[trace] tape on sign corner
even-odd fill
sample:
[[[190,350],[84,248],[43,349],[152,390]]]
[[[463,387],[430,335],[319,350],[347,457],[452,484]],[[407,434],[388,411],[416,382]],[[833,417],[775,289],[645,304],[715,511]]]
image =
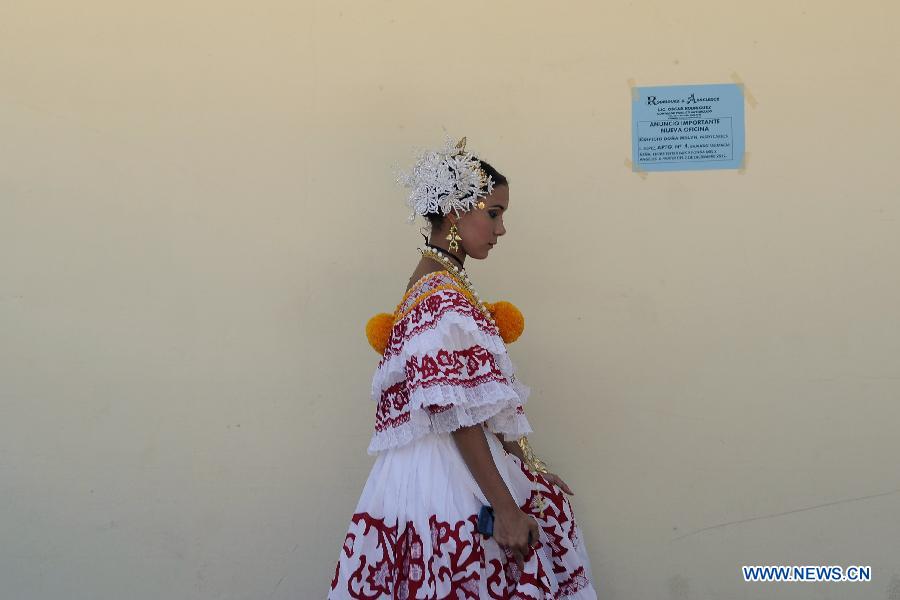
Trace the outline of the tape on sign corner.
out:
[[[758,103],[752,93],[737,73],[733,72],[731,75],[732,80],[740,87],[743,95],[747,102],[751,107],[755,109]]]
[[[742,158],[740,165],[737,172],[742,175],[746,172],[749,157],[750,153],[745,151]]]
[[[637,89],[635,80],[632,78],[628,78],[627,81],[631,93],[632,101],[635,102],[639,101],[640,95]]]
[[[631,160],[626,158],[624,161],[625,166],[642,178],[640,179],[647,180],[648,172],[642,169],[641,169],[639,165],[635,165]]]

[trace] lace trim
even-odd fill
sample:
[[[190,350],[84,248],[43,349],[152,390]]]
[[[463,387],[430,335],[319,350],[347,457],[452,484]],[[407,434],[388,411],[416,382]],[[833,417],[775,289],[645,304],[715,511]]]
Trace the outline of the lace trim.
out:
[[[413,328],[408,338],[404,340],[392,340],[403,344],[395,351],[387,350],[376,368],[372,383],[371,398],[377,402],[384,390],[407,377],[407,360],[411,357],[432,354],[441,349],[449,351],[460,350],[471,346],[473,342],[484,348],[490,353],[495,365],[510,383],[515,379],[516,368],[509,357],[506,347],[499,335],[485,332],[471,317],[448,308],[435,320],[422,326]]]
[[[483,423],[489,431],[502,435],[508,442],[532,432],[523,409],[531,390],[517,380],[514,366],[496,327],[489,323],[476,305],[444,270],[427,273],[408,290],[394,314],[403,316],[395,320],[387,346],[372,378],[371,398],[377,402],[375,430],[368,450],[370,454],[405,444],[428,433],[447,433],[462,427]]]
[[[469,303],[477,308],[477,303],[474,298],[465,290],[454,283],[449,284],[442,284],[431,287],[424,293],[416,297],[409,306],[400,311],[394,315],[394,324],[402,320],[410,313],[419,306],[419,304],[435,293],[442,290],[452,290],[463,295]]]
[[[368,454],[373,455],[388,449],[401,446],[426,435],[437,433],[449,433],[463,427],[484,423],[489,431],[503,435],[506,441],[514,441],[525,435],[534,433],[524,413],[517,413],[517,406],[509,407],[504,399],[480,405],[470,404],[464,405],[452,405],[439,412],[433,413],[427,409],[410,409],[408,420],[396,427],[388,428],[374,434],[367,450]]]
[[[427,292],[440,283],[434,283],[432,279],[439,278],[446,284],[448,280],[452,282],[452,278],[446,270],[440,270],[427,273],[421,277],[405,292],[395,311],[395,315],[408,309],[410,302],[414,302],[416,298]]]
[[[407,377],[384,390],[379,400],[375,430],[369,450],[370,453],[406,443],[428,433],[443,433],[484,422],[490,431],[504,435],[508,442],[532,432],[524,412],[523,405],[531,391],[513,376],[507,377],[496,368],[491,356],[484,348],[473,346],[461,355],[472,359],[467,366],[452,358],[450,353],[442,349],[436,354],[445,356],[441,365],[426,363],[431,356],[424,354],[421,366],[415,360],[415,355],[407,364]]]
[[[490,339],[489,347],[496,353],[505,353],[506,349],[497,327],[486,320],[480,310],[469,302],[464,295],[453,289],[441,289],[429,294],[409,310],[405,316],[394,324],[378,365],[379,368],[397,356],[406,353],[406,346],[421,334],[432,332],[438,335],[448,335],[443,324],[445,319],[450,320],[459,325],[459,330],[454,332],[456,336],[468,336],[468,339]],[[439,347],[441,339],[429,341],[433,347]],[[469,330],[473,332],[475,336],[468,334]],[[478,329],[480,333],[474,333],[474,329]],[[441,323],[441,328],[437,327]]]

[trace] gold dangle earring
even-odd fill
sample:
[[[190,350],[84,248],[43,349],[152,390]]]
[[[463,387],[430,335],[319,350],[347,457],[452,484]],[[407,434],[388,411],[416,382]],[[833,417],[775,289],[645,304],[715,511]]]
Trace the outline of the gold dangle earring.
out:
[[[448,236],[444,239],[450,241],[449,248],[450,251],[457,251],[459,247],[457,242],[463,240],[458,234],[458,230],[456,224],[451,222],[451,225]]]

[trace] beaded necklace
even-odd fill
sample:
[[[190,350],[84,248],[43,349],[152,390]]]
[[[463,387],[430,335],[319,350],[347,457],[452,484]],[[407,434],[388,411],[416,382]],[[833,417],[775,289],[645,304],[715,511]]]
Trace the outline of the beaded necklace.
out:
[[[482,312],[491,324],[495,324],[493,316],[486,304],[480,297],[464,268],[460,268],[453,264],[447,256],[442,252],[428,245],[427,247],[418,249],[423,256],[439,262],[444,267],[454,280],[458,282],[471,296],[475,301],[477,306]]]

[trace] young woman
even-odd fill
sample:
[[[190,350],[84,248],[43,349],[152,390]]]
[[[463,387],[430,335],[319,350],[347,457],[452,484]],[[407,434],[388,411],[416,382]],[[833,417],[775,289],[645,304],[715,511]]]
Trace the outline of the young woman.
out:
[[[480,298],[463,266],[467,258],[485,259],[506,230],[502,219],[509,207],[509,181],[487,163],[465,151],[465,137],[457,145],[424,154],[402,182],[412,189],[409,206],[430,223],[431,231],[408,287],[393,315],[374,317],[367,326],[368,339],[381,355],[372,383],[372,397],[377,403],[375,430],[368,451],[377,457],[350,523],[331,584],[328,600],[439,599],[596,599],[587,553],[566,494],[571,488],[533,456],[524,436],[532,431],[523,409],[530,390],[518,380],[504,344],[515,340],[524,325],[520,312],[508,303],[488,304]],[[493,531],[478,521],[492,511]]]

